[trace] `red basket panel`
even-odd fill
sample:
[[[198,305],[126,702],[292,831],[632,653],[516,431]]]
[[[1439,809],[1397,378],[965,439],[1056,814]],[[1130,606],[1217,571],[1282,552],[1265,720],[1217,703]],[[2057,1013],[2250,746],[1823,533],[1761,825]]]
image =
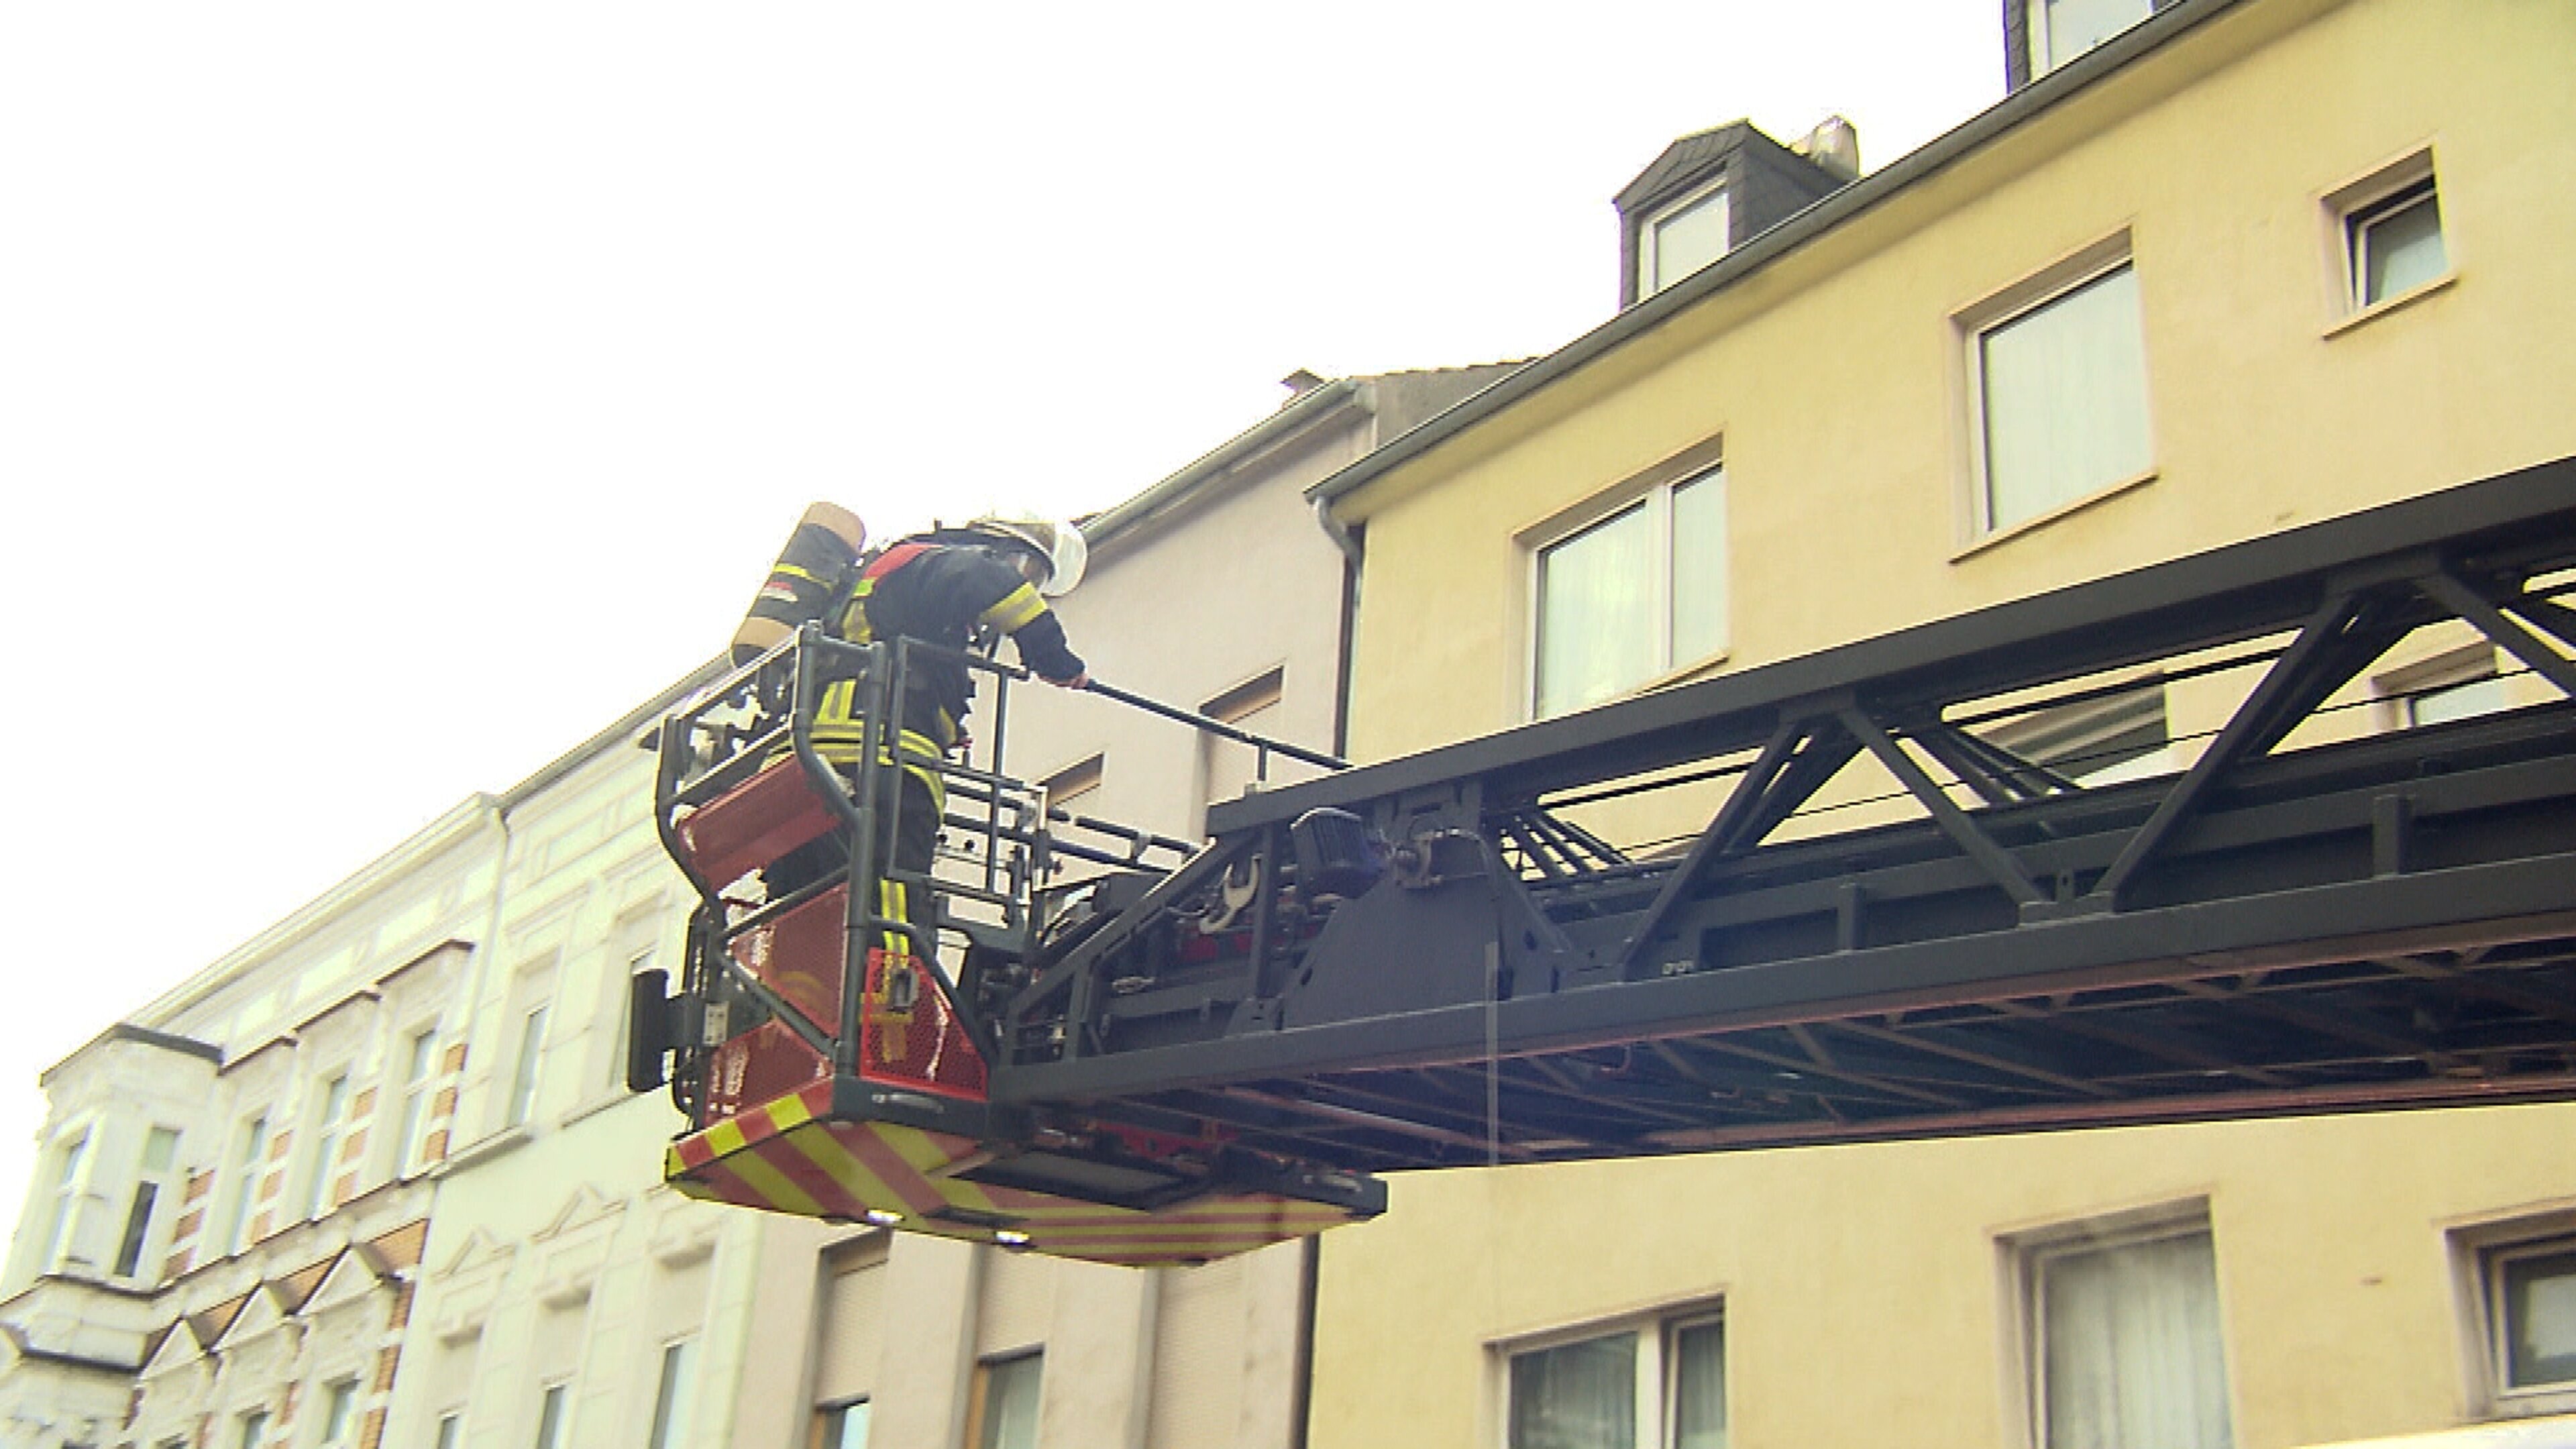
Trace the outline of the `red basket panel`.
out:
[[[861,1004],[860,1075],[868,1080],[980,1101],[987,1093],[987,1066],[966,1028],[957,1019],[947,999],[917,958],[870,949]]]
[[[678,824],[677,832],[691,863],[704,878],[719,888],[829,832],[835,822],[826,804],[816,796],[798,761],[791,757],[769,765],[750,780],[699,809]]]
[[[830,1074],[830,1064],[783,1023],[773,1020],[722,1044],[711,1056],[705,1088],[706,1124],[733,1117],[748,1109],[776,1100]]]

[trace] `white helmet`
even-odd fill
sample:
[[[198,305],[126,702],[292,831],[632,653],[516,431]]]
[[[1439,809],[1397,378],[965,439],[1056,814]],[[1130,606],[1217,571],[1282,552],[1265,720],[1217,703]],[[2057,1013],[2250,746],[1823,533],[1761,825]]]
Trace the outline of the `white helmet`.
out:
[[[1035,584],[1041,594],[1056,598],[1072,590],[1082,578],[1087,560],[1087,542],[1072,522],[988,515],[966,524],[968,531],[989,536],[1044,563],[1045,575]]]

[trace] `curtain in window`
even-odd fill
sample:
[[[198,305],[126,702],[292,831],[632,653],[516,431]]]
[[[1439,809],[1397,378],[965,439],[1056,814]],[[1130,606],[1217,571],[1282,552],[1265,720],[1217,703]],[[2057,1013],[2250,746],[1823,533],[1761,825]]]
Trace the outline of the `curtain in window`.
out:
[[[1727,644],[1728,604],[1726,513],[1726,479],[1723,471],[1713,471],[1675,487],[1672,496],[1672,649],[1669,664],[1675,668],[1715,653]]]
[[[2202,1232],[2147,1242],[2047,1256],[2039,1265],[2046,1449],[2228,1449],[2232,1442],[2211,1237]]]
[[[1653,587],[1650,522],[1643,502],[1540,552],[1536,712],[1544,717],[1599,702],[1653,673],[1659,632],[1650,610]]]
[[[1726,1449],[1727,1439],[1723,1323],[1713,1321],[1686,1325],[1673,1333],[1667,1372],[1672,1376],[1670,1449]]]
[[[1979,341],[1990,528],[2003,528],[2145,471],[2151,463],[2142,332],[2135,270],[2125,265],[2046,304],[1983,333]]]
[[[1635,1333],[1621,1333],[1513,1356],[1510,1363],[1509,1449],[1636,1449],[1637,1339]]]

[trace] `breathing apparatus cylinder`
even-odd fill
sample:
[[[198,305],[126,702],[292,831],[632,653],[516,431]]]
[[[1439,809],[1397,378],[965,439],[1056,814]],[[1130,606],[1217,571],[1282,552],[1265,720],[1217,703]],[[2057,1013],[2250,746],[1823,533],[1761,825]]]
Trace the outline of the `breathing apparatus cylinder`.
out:
[[[846,579],[866,542],[865,524],[853,513],[834,504],[817,502],[805,511],[732,639],[731,658],[739,666],[788,640],[805,623],[819,618]]]

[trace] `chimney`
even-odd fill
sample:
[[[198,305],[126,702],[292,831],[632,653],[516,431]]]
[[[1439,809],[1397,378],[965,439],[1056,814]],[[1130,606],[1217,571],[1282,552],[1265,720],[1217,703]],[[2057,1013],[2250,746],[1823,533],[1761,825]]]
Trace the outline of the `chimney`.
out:
[[[1280,379],[1281,385],[1289,390],[1289,398],[1283,407],[1318,387],[1325,385],[1327,379],[1307,369],[1301,368]]]
[[[1861,172],[1860,154],[1856,128],[1841,115],[1833,115],[1826,118],[1790,147],[1793,152],[1812,161],[1822,169],[1846,181],[1857,179]]]

